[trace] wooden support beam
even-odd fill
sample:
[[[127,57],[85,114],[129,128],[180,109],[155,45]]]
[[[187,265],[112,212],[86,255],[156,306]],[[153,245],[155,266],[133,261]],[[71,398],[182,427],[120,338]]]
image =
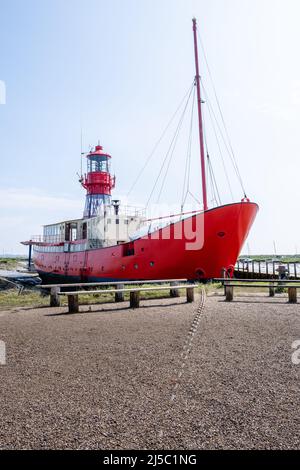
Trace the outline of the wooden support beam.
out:
[[[61,290],[60,287],[59,287],[53,286],[55,287],[51,287],[50,296],[50,307],[59,307],[60,305],[60,297],[58,294],[60,291]]]
[[[288,293],[289,303],[295,303],[293,304],[297,303],[297,288],[295,287],[289,287],[288,289]]]
[[[188,287],[186,290],[186,292],[187,302],[190,303],[194,302],[194,287]]]
[[[79,308],[78,295],[68,295],[68,303],[69,313],[77,313],[79,312]]]
[[[123,302],[124,300],[124,292],[116,292],[115,295],[115,302]],[[117,284],[116,287],[116,289],[124,289],[124,284]]]
[[[229,285],[225,286],[225,291],[226,301],[230,302],[231,301],[233,300],[233,286],[227,286]]]
[[[131,291],[130,294],[130,308],[139,308],[140,300],[140,291]]]
[[[171,289],[170,290],[170,297],[174,298],[179,297],[180,297],[180,294],[179,289],[173,288]],[[170,284],[171,286],[175,286],[178,285],[178,282],[171,282]]]
[[[270,297],[274,297],[275,295],[275,290],[274,283],[270,283],[269,288],[269,295]]]

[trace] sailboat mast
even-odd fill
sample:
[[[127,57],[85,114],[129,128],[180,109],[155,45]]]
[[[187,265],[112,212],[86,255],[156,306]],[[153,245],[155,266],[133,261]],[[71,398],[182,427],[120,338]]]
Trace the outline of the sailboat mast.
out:
[[[206,176],[205,167],[205,160],[204,143],[203,130],[202,107],[201,93],[200,84],[199,63],[198,56],[197,31],[197,25],[196,18],[193,18],[193,26],[194,42],[195,62],[196,74],[195,78],[197,91],[198,117],[199,127],[200,153],[201,166],[202,180],[202,190],[204,210],[208,210],[207,199]]]

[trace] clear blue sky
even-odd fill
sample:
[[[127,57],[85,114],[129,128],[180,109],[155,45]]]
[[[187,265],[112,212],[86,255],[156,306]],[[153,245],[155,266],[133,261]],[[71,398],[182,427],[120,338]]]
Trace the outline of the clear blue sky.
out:
[[[0,105],[0,152],[1,158],[0,189],[1,251],[23,252],[18,242],[40,232],[42,224],[81,216],[85,195],[77,182],[76,174],[80,165],[80,130],[82,126],[85,150],[99,140],[113,157],[113,169],[117,176],[116,198],[125,194],[180,100],[192,82],[194,74],[191,19],[196,16],[232,142],[249,197],[259,203],[261,209],[249,240],[251,253],[272,252],[275,239],[278,252],[293,253],[297,244],[300,251],[300,223],[297,214],[299,178],[300,62],[298,58],[300,4],[297,0],[44,0],[1,0],[0,57],[0,79],[6,83],[6,105]],[[184,139],[171,167],[162,201],[170,204],[181,199],[185,145]],[[146,203],[165,151],[163,147],[154,157],[146,174],[134,191],[133,202]],[[224,203],[231,201],[216,144],[211,142],[210,150]],[[196,142],[193,148],[193,191],[200,197],[200,172]],[[235,200],[240,200],[242,194],[227,159]],[[208,75],[202,60],[203,80],[208,82]],[[214,137],[208,125],[209,142]]]

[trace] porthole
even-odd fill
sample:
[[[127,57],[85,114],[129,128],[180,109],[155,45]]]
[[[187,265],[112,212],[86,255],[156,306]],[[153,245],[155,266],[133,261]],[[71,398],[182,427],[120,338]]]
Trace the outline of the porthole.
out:
[[[220,232],[219,231],[217,235],[221,238],[223,238],[225,236],[225,232],[221,231]]]
[[[154,266],[154,262],[152,260],[150,263],[151,268],[152,267]]]
[[[134,267],[136,269],[138,269],[138,264],[135,264]]]

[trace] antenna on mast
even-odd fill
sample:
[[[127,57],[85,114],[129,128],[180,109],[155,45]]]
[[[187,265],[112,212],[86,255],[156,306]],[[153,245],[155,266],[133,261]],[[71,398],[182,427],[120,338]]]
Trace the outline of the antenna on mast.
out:
[[[198,117],[199,136],[200,146],[200,153],[202,184],[202,191],[204,211],[208,209],[207,200],[206,176],[205,167],[205,162],[204,141],[203,130],[202,107],[201,92],[200,85],[199,62],[198,55],[197,32],[197,23],[196,18],[193,18],[193,30],[194,42],[195,64],[196,72],[195,81],[197,92]]]
[[[81,147],[80,162],[80,173],[82,177],[82,165],[83,149],[83,136],[82,125],[81,128],[81,138],[80,136],[81,142]]]

